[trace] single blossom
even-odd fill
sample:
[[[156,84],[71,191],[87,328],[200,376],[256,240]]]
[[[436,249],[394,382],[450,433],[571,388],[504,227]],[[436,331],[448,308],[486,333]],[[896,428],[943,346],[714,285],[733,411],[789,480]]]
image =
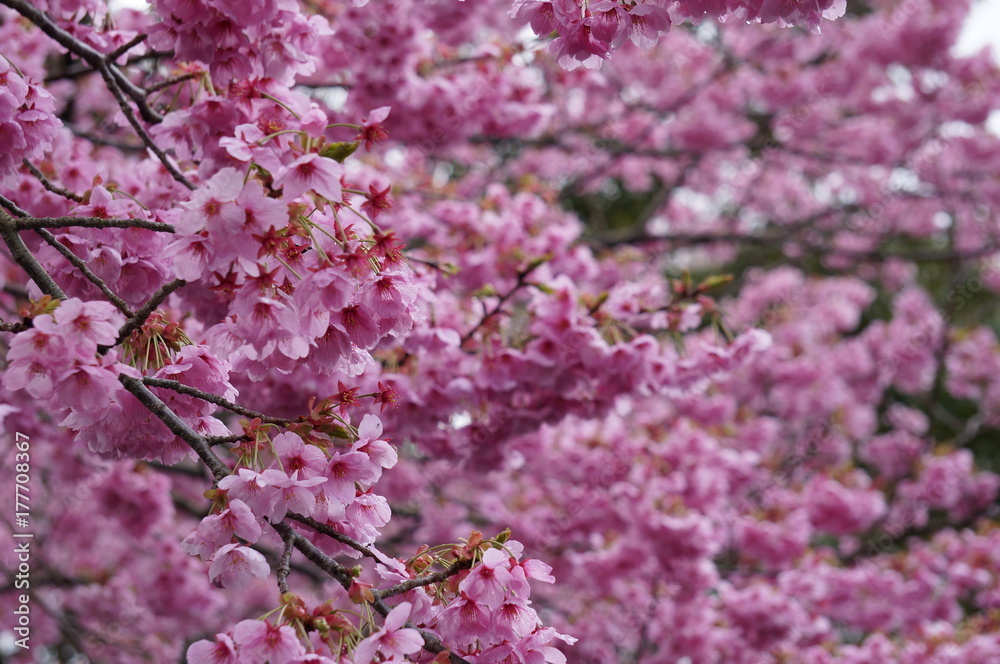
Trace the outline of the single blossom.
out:
[[[238,658],[236,647],[229,634],[218,634],[213,641],[201,640],[194,643],[187,649],[187,664],[237,664]]]
[[[335,161],[315,154],[305,154],[281,170],[275,179],[274,186],[282,189],[285,200],[290,201],[300,196],[307,191],[312,191],[330,201],[340,202],[342,193],[340,179],[343,174],[342,166]]]
[[[305,651],[293,628],[287,625],[276,625],[268,621],[260,620],[243,620],[233,628],[233,640],[240,646],[240,663],[255,664],[286,662],[292,658],[304,655]]]
[[[508,555],[498,549],[491,548],[484,553],[481,560],[460,583],[459,590],[465,593],[469,597],[493,609],[499,608],[507,595],[507,590],[514,582],[508,566]]]
[[[412,605],[408,602],[403,602],[392,609],[386,617],[382,628],[360,642],[355,650],[353,660],[354,664],[370,664],[375,661],[376,654],[381,654],[382,658],[387,661],[402,660],[403,657],[417,652],[423,647],[424,639],[416,629],[403,627],[410,616]]]
[[[253,549],[237,544],[228,544],[219,549],[212,561],[209,571],[209,577],[213,584],[219,587],[231,589],[239,589],[251,584],[253,577],[264,579],[270,574],[270,569],[263,555]]]

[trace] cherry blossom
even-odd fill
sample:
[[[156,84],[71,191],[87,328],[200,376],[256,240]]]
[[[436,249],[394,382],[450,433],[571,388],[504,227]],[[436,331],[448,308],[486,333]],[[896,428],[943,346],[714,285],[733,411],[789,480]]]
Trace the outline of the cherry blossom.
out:
[[[154,0],[145,12],[96,1],[0,1],[0,352],[0,425],[8,454],[0,490],[29,498],[27,526],[8,521],[5,533],[32,534],[31,588],[7,587],[12,606],[30,591],[31,646],[42,660],[202,662],[446,662],[530,664],[577,662],[989,662],[1000,659],[996,442],[1000,357],[993,298],[1000,286],[997,178],[1000,144],[990,122],[1000,104],[1000,74],[993,56],[955,48],[971,3],[741,0],[484,0],[480,2]],[[12,639],[0,633],[0,659],[17,659]],[[18,570],[17,552],[3,551],[0,564]]]
[[[381,629],[364,639],[356,648],[354,659],[355,664],[365,664],[374,660],[375,654],[379,653],[386,661],[403,661],[403,656],[418,652],[423,645],[423,639],[415,629],[404,627],[410,615],[412,607],[408,602],[402,602],[389,612]]]

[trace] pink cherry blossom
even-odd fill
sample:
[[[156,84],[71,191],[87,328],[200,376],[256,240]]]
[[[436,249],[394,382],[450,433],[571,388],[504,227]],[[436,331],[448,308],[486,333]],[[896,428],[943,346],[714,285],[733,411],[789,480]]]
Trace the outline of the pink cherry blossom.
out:
[[[238,544],[227,544],[217,551],[212,561],[209,571],[209,576],[213,584],[219,587],[234,589],[239,589],[245,587],[251,583],[253,577],[264,579],[269,575],[270,569],[263,555],[252,549]]]
[[[391,610],[386,617],[382,628],[372,634],[359,643],[354,653],[353,664],[368,664],[374,661],[377,653],[381,655],[386,661],[402,661],[403,656],[415,653],[423,647],[424,640],[416,629],[403,627],[410,616],[412,605],[407,602],[402,602]]]
[[[352,452],[361,452],[368,456],[372,475],[372,481],[377,481],[381,476],[383,469],[390,469],[398,462],[398,455],[395,449],[386,441],[381,439],[383,428],[380,420],[376,416],[369,414],[364,416],[358,430],[358,439],[352,447]]]
[[[299,436],[293,433],[287,432],[274,437],[271,442],[273,451],[279,460],[283,470],[290,475],[297,472],[302,479],[308,479],[320,475],[327,464],[327,458],[320,449],[312,445],[306,445]]]
[[[439,645],[471,664],[552,664],[630,661],[748,664],[776,659],[814,664],[995,662],[1000,659],[996,459],[991,446],[1000,423],[1000,346],[993,303],[1000,288],[1000,143],[993,124],[1000,101],[1000,72],[991,53],[964,47],[973,3],[918,0],[848,4],[842,0],[501,0],[497,2],[151,0],[145,11],[97,0],[8,1],[0,12],[0,350],[0,426],[8,436],[0,489],[17,501],[7,530],[31,546],[31,647],[39,661],[168,662],[197,662],[431,662]],[[5,549],[0,566],[17,571],[20,552]],[[18,606],[17,574],[0,594]]]
[[[498,609],[507,595],[508,589],[514,582],[508,567],[508,558],[500,549],[488,549],[483,555],[482,559],[461,582],[459,589],[475,601],[482,603],[491,609]]]
[[[342,168],[337,162],[314,154],[308,154],[299,158],[281,170],[275,179],[275,186],[281,188],[286,199],[291,200],[308,191],[312,191],[331,201],[340,201],[341,195],[340,178],[342,174]]]
[[[236,664],[238,657],[234,642],[230,636],[225,634],[216,635],[214,642],[203,640],[194,643],[187,649],[187,661],[191,664]]]
[[[257,620],[245,620],[236,624],[233,630],[233,637],[240,649],[240,662],[245,661],[249,664],[262,664],[269,661],[287,661],[294,657],[305,655],[304,650],[292,628],[288,626],[278,626],[267,621]]]

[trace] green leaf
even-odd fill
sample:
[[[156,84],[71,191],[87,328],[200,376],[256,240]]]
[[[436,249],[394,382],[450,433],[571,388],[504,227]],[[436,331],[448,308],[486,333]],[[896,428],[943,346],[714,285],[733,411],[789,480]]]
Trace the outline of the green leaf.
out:
[[[360,144],[359,140],[351,142],[340,142],[328,144],[320,150],[320,156],[333,159],[340,163],[342,163],[356,151]]]

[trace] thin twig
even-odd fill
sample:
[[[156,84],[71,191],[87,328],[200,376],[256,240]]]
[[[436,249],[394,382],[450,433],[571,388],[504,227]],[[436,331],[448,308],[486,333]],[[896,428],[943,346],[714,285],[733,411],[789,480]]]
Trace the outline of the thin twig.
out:
[[[251,418],[258,418],[267,423],[283,425],[295,422],[293,420],[282,418],[271,417],[231,402],[217,395],[211,394],[176,381],[148,377],[144,377],[142,381],[146,386],[169,389],[182,394],[186,394],[214,404],[238,414]]]
[[[30,322],[22,321],[15,323],[8,323],[0,320],[0,331],[17,333],[25,330],[31,328]]]
[[[92,272],[86,264],[68,248],[64,245],[50,232],[43,228],[38,228],[34,231],[39,234],[45,242],[54,248],[69,262],[90,282],[99,289],[106,298],[127,317],[132,317],[134,314],[128,304],[112,291],[102,279]]]
[[[165,153],[152,139],[129,104],[129,99],[136,104],[140,116],[146,123],[155,124],[161,122],[163,117],[150,107],[145,90],[130,81],[114,64],[115,55],[118,51],[111,54],[104,54],[81,41],[60,27],[43,11],[25,0],[0,0],[0,3],[13,9],[33,23],[46,34],[92,66],[102,77],[129,123],[146,146],[160,161],[174,179],[189,189],[196,188],[178,169],[169,159]]]
[[[516,284],[507,292],[500,296],[498,300],[492,309],[484,314],[478,323],[461,337],[459,346],[462,346],[473,337],[476,332],[481,328],[490,320],[501,312],[504,304],[517,292],[527,284],[526,280],[529,275],[543,263],[536,261],[524,269],[518,272]]]
[[[384,555],[383,555],[331,527],[312,518],[292,512],[288,514],[288,518],[308,526],[318,532],[328,536],[343,544],[344,544],[370,558],[384,564],[390,564]]]
[[[271,525],[283,539],[292,541],[294,545],[304,556],[337,581],[346,589],[351,587],[352,577],[348,569],[323,552],[310,541],[298,533],[289,525],[282,521]]]
[[[186,285],[186,281],[180,279],[176,279],[162,286],[151,297],[120,329],[115,344],[116,346],[126,340],[133,331],[141,328],[152,313],[171,293]]]
[[[175,233],[173,225],[152,221],[136,219],[110,219],[98,217],[81,217],[66,216],[62,217],[39,217],[17,221],[18,230],[29,230],[41,228],[70,228],[74,227],[93,228],[115,228],[119,229],[138,228],[158,232]]]
[[[282,538],[284,542],[283,550],[279,560],[279,564],[276,572],[279,591],[283,596],[289,593],[287,578],[290,572],[290,566],[291,556],[294,549],[294,539],[290,536],[282,534]]]
[[[22,163],[29,171],[42,185],[46,190],[75,202],[80,203],[84,201],[83,197],[69,190],[54,184],[33,164],[25,158]]]
[[[198,73],[192,72],[190,73],[182,74],[168,78],[153,84],[146,86],[147,93],[151,94],[160,90],[182,82],[196,78],[201,75]]]
[[[145,34],[139,34],[131,40],[105,56],[109,62],[113,62],[130,50],[144,41],[149,37]]]
[[[12,259],[21,266],[42,292],[56,299],[65,300],[66,296],[62,290],[38,262],[21,239],[15,226],[15,220],[6,213],[0,213],[0,234],[10,251]],[[16,213],[23,212],[15,205],[0,195],[0,202],[8,209]]]
[[[0,4],[5,5],[18,12],[51,38],[85,61],[104,76],[110,87],[123,92],[135,101],[144,120],[154,124],[162,121],[162,117],[148,106],[145,100],[145,92],[121,73],[113,64],[112,54],[104,54],[81,41],[59,26],[43,11],[27,0],[0,0]]]
[[[250,439],[246,434],[234,434],[229,436],[206,436],[205,438],[209,445],[212,446],[234,443]]]
[[[340,583],[345,589],[349,589],[353,579],[348,569],[331,558],[302,535],[295,532],[292,527],[284,522],[271,525],[286,541],[291,540],[296,548],[308,559]],[[424,641],[423,649],[429,652],[435,654],[448,650],[438,637],[429,631],[417,627],[408,621],[405,626],[418,630]],[[381,597],[376,596],[372,606],[382,617],[387,616],[391,609],[385,603]],[[470,664],[467,660],[450,652],[450,660],[452,664]]]
[[[176,435],[186,442],[211,471],[217,481],[230,474],[230,470],[212,451],[203,437],[197,433],[182,420],[138,379],[121,373],[118,379],[128,391],[132,394]]]
[[[456,560],[444,570],[410,579],[385,589],[373,591],[375,595],[381,598],[385,598],[404,593],[416,588],[441,582],[462,571],[471,567],[472,562],[471,558]]]
[[[2,195],[0,195],[0,205],[8,211],[13,217],[25,218],[32,217],[29,213],[21,208],[15,203]]]
[[[197,189],[178,169],[170,160],[165,153],[154,141],[136,117],[122,91],[115,85],[111,66],[102,62],[98,67],[107,84],[109,90],[115,98],[129,123],[143,142],[154,154],[175,180],[190,190]],[[141,110],[146,104],[139,104]]]

